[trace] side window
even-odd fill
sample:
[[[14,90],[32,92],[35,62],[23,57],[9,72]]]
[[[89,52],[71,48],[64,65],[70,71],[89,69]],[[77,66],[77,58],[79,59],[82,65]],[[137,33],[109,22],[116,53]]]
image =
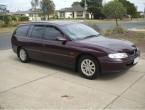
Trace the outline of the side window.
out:
[[[32,31],[34,26],[32,25],[31,25],[28,32],[27,36],[30,37],[31,37]]]
[[[28,32],[28,30],[30,26],[28,25],[25,25],[18,27],[15,33],[16,36],[21,37],[26,37]]]
[[[51,26],[47,26],[46,28],[45,26],[45,34],[44,39],[49,40],[56,40],[57,37],[63,37],[63,34],[56,28]]]
[[[40,25],[35,25],[33,28],[32,34],[31,37],[37,39],[42,39],[43,29],[44,31],[44,26]]]

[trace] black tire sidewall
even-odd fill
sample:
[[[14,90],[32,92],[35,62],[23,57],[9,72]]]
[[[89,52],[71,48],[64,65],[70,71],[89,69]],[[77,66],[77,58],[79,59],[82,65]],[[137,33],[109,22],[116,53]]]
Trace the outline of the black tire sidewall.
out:
[[[87,79],[91,79],[91,80],[96,78],[100,73],[100,70],[99,65],[97,59],[91,56],[87,55],[83,56],[79,59],[78,66],[79,71],[82,76]],[[93,63],[94,61],[95,67],[96,69],[94,74],[92,76],[88,76],[84,74],[81,68],[81,64],[83,60],[86,60],[84,59],[88,59],[92,61]]]

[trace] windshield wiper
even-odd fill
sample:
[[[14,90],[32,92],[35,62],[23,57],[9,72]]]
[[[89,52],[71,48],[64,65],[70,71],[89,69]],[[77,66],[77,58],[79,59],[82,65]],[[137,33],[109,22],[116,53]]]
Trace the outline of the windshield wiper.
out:
[[[102,34],[97,34],[99,35],[93,35],[87,36],[83,39],[85,39],[93,37],[97,37]]]

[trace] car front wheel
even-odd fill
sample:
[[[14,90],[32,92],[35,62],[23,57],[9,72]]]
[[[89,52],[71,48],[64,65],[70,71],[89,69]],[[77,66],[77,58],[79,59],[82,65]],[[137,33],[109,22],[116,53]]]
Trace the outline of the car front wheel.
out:
[[[87,78],[88,79],[95,79],[97,76],[98,74],[99,76],[100,72],[99,65],[97,61],[94,57],[90,56],[84,56],[80,58],[78,65],[79,71],[83,77]]]
[[[24,48],[20,48],[18,52],[18,56],[21,61],[21,62],[26,63],[29,61],[29,58],[27,53],[25,49]]]

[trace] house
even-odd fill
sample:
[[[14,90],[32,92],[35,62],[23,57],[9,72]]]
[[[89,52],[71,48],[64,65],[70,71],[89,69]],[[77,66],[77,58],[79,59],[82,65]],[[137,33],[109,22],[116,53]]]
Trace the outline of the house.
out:
[[[8,6],[4,5],[0,4],[0,13],[4,13],[8,12],[7,7]]]
[[[12,14],[15,15],[19,15],[23,16],[24,15],[29,17],[29,20],[36,20],[37,21],[41,20],[41,18],[42,12],[39,10],[34,11],[31,10],[27,11],[18,11]]]
[[[29,17],[29,20],[31,20],[34,21],[32,20],[37,21],[46,20],[47,18],[47,16],[44,16],[44,15],[41,9],[36,9],[38,10],[34,11],[31,9],[28,11],[18,11],[12,14],[15,15],[22,15],[20,16],[24,15]],[[53,15],[50,15],[49,18],[53,18]]]
[[[58,18],[72,18],[76,19],[85,18],[85,8],[84,8],[80,6],[73,6],[75,7],[65,8],[58,10]],[[91,19],[91,13],[86,12],[86,17],[87,19]]]

